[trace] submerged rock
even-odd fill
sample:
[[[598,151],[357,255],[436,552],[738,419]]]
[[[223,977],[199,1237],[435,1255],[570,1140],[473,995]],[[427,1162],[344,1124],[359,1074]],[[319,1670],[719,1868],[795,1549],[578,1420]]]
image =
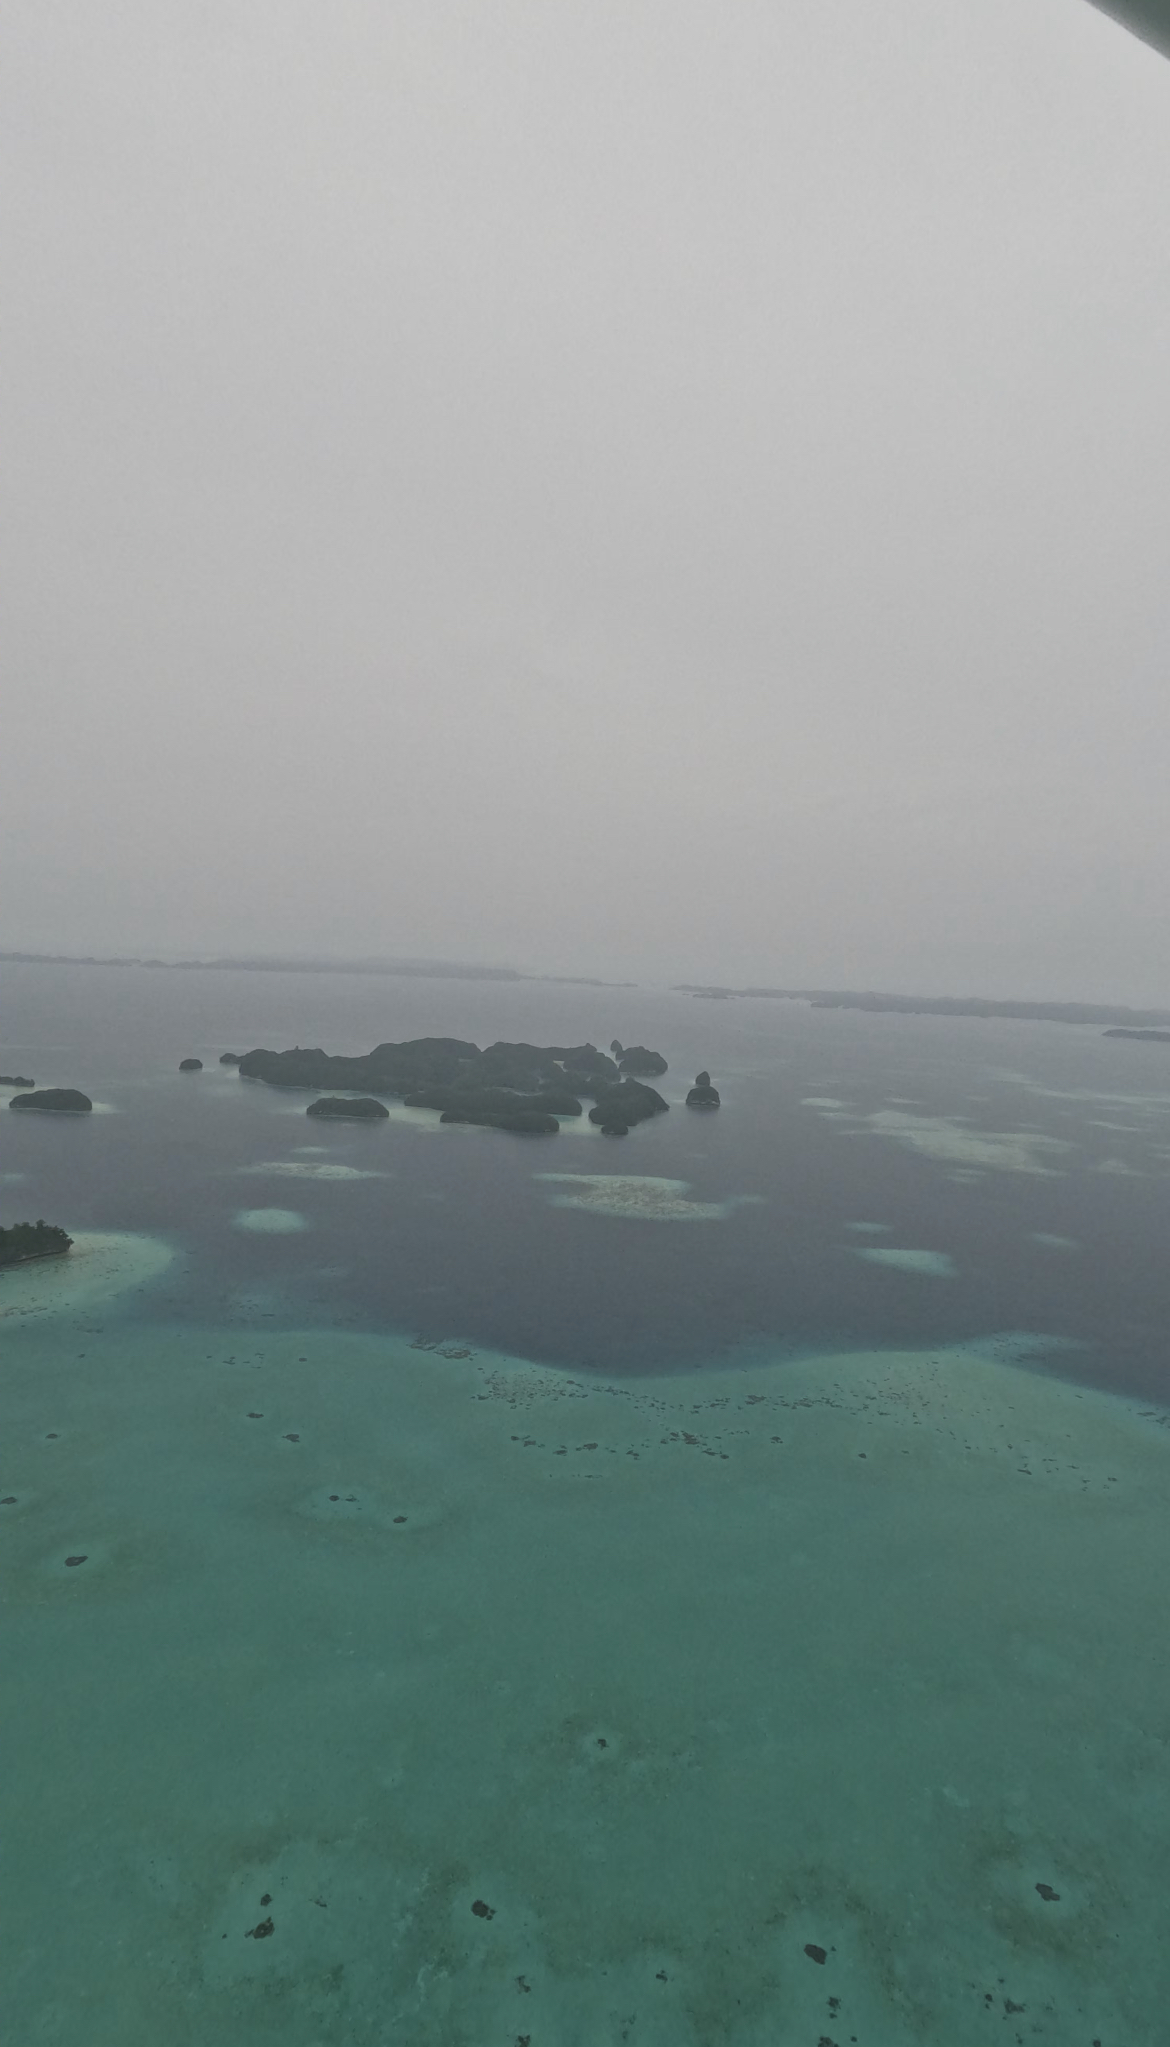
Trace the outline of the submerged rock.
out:
[[[202,1071],[203,1063],[199,1058],[190,1057],[184,1059],[180,1062],[179,1071],[184,1072]]]
[[[9,1105],[11,1109],[18,1110],[61,1112],[91,1112],[93,1107],[91,1099],[79,1090],[67,1088],[51,1088],[13,1097]]]
[[[343,1097],[325,1097],[309,1105],[305,1113],[309,1116],[343,1118],[363,1120],[389,1119],[389,1111],[382,1102],[368,1097],[347,1098]]]

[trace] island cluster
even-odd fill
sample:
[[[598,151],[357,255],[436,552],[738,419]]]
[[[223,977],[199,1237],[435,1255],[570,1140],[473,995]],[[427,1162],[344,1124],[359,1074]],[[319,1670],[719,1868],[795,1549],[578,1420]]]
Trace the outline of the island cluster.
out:
[[[589,1042],[573,1046],[547,1046],[499,1041],[483,1050],[470,1041],[436,1037],[380,1044],[363,1056],[333,1055],[320,1048],[265,1049],[220,1054],[220,1065],[237,1068],[242,1078],[317,1095],[305,1111],[310,1117],[373,1120],[389,1118],[385,1097],[401,1100],[406,1107],[436,1111],[442,1123],[482,1125],[521,1135],[552,1135],[559,1131],[561,1120],[586,1114],[605,1136],[624,1137],[636,1126],[669,1110],[668,1101],[648,1082],[669,1070],[664,1055],[643,1045],[626,1048],[615,1038],[606,1053]],[[66,1253],[74,1241],[58,1226],[39,1221],[0,1229],[0,1267]],[[89,1113],[94,1105],[87,1095],[75,1088],[39,1088],[21,1076],[0,1076],[0,1081],[32,1090],[11,1097],[10,1108],[24,1112]],[[688,1108],[718,1109],[721,1098],[704,1069],[686,1097]],[[191,1055],[178,1062],[183,1074],[203,1071],[203,1061]]]
[[[646,1080],[668,1071],[664,1056],[642,1045],[626,1049],[615,1039],[607,1054],[589,1042],[573,1046],[546,1046],[500,1041],[482,1050],[472,1042],[449,1038],[428,1038],[380,1045],[364,1056],[331,1055],[320,1048],[275,1051],[259,1048],[233,1060],[242,1077],[292,1089],[350,1091],[323,1095],[306,1110],[315,1117],[375,1118],[389,1114],[381,1097],[399,1098],[406,1106],[437,1111],[442,1122],[478,1124],[526,1135],[555,1134],[561,1119],[581,1116],[590,1100],[589,1118],[605,1135],[624,1136],[634,1126],[668,1110],[669,1104]]]

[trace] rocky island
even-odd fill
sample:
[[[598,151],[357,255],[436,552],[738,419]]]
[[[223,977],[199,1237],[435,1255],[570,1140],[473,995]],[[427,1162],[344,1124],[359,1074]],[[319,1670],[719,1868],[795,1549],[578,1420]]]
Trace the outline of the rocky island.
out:
[[[331,1055],[319,1048],[278,1051],[258,1048],[240,1057],[238,1070],[243,1078],[294,1089],[361,1091],[367,1100],[380,1096],[400,1098],[407,1107],[436,1110],[443,1122],[480,1124],[527,1135],[555,1134],[561,1118],[583,1115],[583,1097],[594,1102],[589,1118],[609,1134],[625,1134],[631,1126],[669,1109],[661,1095],[632,1076],[625,1062],[632,1056],[656,1073],[667,1070],[665,1058],[643,1047],[619,1061],[590,1044],[545,1047],[500,1041],[482,1050],[472,1042],[444,1037],[381,1044],[363,1056]],[[313,1104],[309,1113],[326,1116],[354,1113],[354,1105],[333,1097]]]
[[[600,1126],[602,1134],[624,1136],[635,1125],[667,1110],[670,1106],[657,1091],[637,1080],[626,1077],[615,1086],[603,1089],[596,1095],[595,1106],[589,1111],[589,1120]]]
[[[16,1087],[31,1088],[35,1087],[35,1082],[32,1078],[23,1076],[7,1076],[0,1074],[0,1086],[4,1085]]]
[[[717,1109],[720,1105],[720,1097],[718,1091],[712,1085],[709,1071],[703,1070],[697,1074],[694,1085],[688,1093],[685,1104],[689,1107],[700,1109]]]
[[[202,1071],[204,1062],[194,1057],[188,1057],[180,1061],[179,1072],[186,1072]]]
[[[1104,1031],[1102,1035],[1109,1038],[1123,1038],[1147,1041],[1170,1042],[1170,1030],[1158,1029],[1141,1029],[1122,1027],[1113,1027]]]
[[[63,1255],[71,1249],[73,1240],[63,1228],[39,1220],[34,1223],[18,1223],[8,1228],[0,1228],[0,1269],[44,1258]]]
[[[371,1120],[388,1118],[389,1112],[383,1103],[368,1097],[348,1097],[329,1096],[320,1099],[308,1106],[306,1112],[308,1116]]]
[[[668,1061],[660,1054],[641,1045],[620,1052],[618,1063],[621,1074],[642,1077],[663,1075],[668,1069]]]
[[[15,1096],[11,1100],[9,1105],[12,1110],[78,1113],[92,1111],[93,1105],[91,1099],[79,1090],[68,1088],[39,1089],[31,1093]]]

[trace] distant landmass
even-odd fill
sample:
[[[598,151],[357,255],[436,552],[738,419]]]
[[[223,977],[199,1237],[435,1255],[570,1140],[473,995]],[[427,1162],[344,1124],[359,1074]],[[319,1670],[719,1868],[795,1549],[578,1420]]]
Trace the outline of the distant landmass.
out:
[[[283,956],[168,960],[145,956],[77,956],[0,950],[0,963],[150,968],[173,971],[191,970],[373,975],[421,978],[465,979],[504,983],[541,982],[578,986],[622,988],[638,985],[629,981],[610,981],[595,977],[525,973],[512,967],[436,960],[330,959]]]
[[[1157,1009],[1141,1010],[1119,1005],[1022,1001],[997,1001],[974,997],[959,998],[900,995],[868,991],[796,990],[767,987],[727,987],[715,985],[676,984],[676,991],[707,999],[764,998],[805,1002],[813,1007],[849,1009],[880,1013],[1016,1019],[1095,1025],[1157,1026],[1170,1024],[1170,1010]]]

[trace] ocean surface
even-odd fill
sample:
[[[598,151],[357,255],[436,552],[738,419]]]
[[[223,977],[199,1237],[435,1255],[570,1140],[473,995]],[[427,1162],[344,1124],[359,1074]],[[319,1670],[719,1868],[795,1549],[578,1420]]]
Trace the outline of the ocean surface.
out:
[[[1166,2039],[1170,1968],[1163,1926],[1169,1793],[1170,1048],[1066,1025],[879,1015],[637,989],[287,973],[6,966],[0,1068],[90,1093],[92,1117],[0,1116],[0,1219],[62,1222],[77,1240],[71,1258],[0,1275],[4,2006],[12,2039],[83,2046],[618,2047],[898,2047],[911,2042],[1133,2047]],[[308,1121],[305,1097],[241,1080],[219,1052],[318,1044],[338,1053],[423,1035],[659,1048],[671,1112],[615,1141],[567,1120],[557,1138],[517,1138],[401,1108],[373,1127]],[[701,1066],[723,1094],[717,1115],[682,1106]]]

